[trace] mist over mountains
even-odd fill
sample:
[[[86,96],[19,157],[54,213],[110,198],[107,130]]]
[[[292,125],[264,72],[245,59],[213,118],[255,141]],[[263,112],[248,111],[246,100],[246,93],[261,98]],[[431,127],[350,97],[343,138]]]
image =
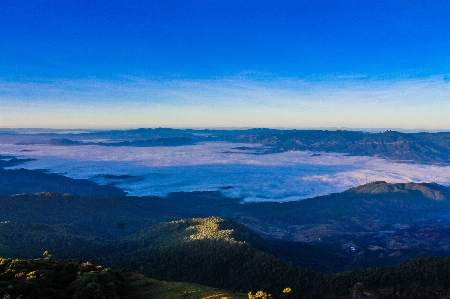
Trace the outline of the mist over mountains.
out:
[[[208,286],[246,292],[263,288],[276,293],[288,286],[294,288],[293,298],[387,298],[396,294],[403,298],[444,298],[450,291],[445,283],[450,253],[450,168],[442,158],[445,153],[446,135],[407,135],[395,132],[370,135],[360,132],[304,132],[257,129],[244,131],[194,131],[163,129],[102,132],[58,135],[52,133],[28,134],[4,133],[0,142],[0,232],[0,251],[5,257],[36,258],[48,249],[61,258],[93,259],[116,268],[126,267],[159,278],[204,284]],[[359,150],[368,146],[357,138],[379,138],[365,155]],[[33,271],[17,277],[1,273],[5,278],[35,277],[40,281],[44,278]],[[129,288],[132,283],[125,278],[137,276],[131,273],[118,276]],[[13,270],[16,262],[4,258],[4,264]],[[32,268],[36,263],[29,259],[19,262]],[[20,294],[20,283],[13,282],[13,289]],[[74,275],[73,280],[87,290],[91,285],[83,286]],[[426,148],[417,138],[428,139]],[[57,261],[62,270],[67,261]],[[244,298],[244,294],[236,294],[234,298]],[[68,285],[67,293],[75,291]],[[297,144],[286,149],[286,144]],[[439,143],[440,155],[436,154]]]
[[[267,129],[235,130],[139,129],[135,130],[69,133],[9,134],[2,135],[0,152],[32,160],[15,168],[41,169],[79,179],[86,179],[105,185],[113,185],[123,189],[131,195],[152,195],[165,196],[171,192],[221,190],[226,196],[242,198],[246,201],[292,201],[337,192],[372,181],[384,180],[390,182],[434,182],[450,186],[449,166],[444,161],[449,147],[446,133],[401,133],[397,132],[371,133],[344,131],[292,131]]]

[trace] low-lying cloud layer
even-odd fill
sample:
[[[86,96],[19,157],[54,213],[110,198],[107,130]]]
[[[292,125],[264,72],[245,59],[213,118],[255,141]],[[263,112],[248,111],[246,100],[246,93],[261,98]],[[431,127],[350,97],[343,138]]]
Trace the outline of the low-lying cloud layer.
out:
[[[394,163],[383,159],[368,157],[354,157],[337,154],[322,153],[319,157],[309,152],[292,152],[264,155],[255,155],[247,150],[233,149],[244,144],[236,144],[223,142],[176,147],[151,147],[147,148],[127,147],[80,146],[62,147],[43,145],[24,146],[12,145],[0,145],[0,154],[13,154],[37,160],[20,166],[30,169],[45,169],[71,177],[89,179],[103,184],[112,183],[128,191],[130,195],[157,195],[164,196],[171,192],[188,191],[220,190],[226,195],[232,197],[242,197],[246,201],[291,201],[343,191],[349,188],[372,181],[383,180],[389,182],[434,182],[450,186],[450,167],[425,165]],[[143,179],[123,177],[123,175],[136,176]],[[255,147],[254,143],[244,145],[249,147]]]

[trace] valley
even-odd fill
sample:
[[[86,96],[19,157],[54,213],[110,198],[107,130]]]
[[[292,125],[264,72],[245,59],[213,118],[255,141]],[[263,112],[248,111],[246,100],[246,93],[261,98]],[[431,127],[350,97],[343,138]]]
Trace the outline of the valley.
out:
[[[155,128],[149,129],[90,131],[77,133],[54,132],[34,134],[18,134],[13,131],[0,132],[5,142],[21,145],[27,145],[46,144],[56,146],[90,145],[143,147],[191,145],[201,142],[221,142],[250,143],[262,145],[261,151],[255,154],[267,154],[291,151],[333,152],[357,156],[375,156],[389,159],[404,163],[414,163],[448,165],[450,161],[450,133],[446,132],[428,133],[430,132],[404,133],[390,130],[378,133],[358,131],[334,130],[282,130],[261,128],[253,129],[228,130],[208,129],[185,129]],[[243,148],[243,150],[254,150],[254,148]]]
[[[435,183],[424,183],[373,181],[338,192],[303,199],[277,202],[269,200],[250,201],[244,196],[232,196],[236,186],[223,184],[215,190],[170,192],[164,196],[133,196],[119,186],[140,184],[146,179],[144,175],[124,172],[115,174],[103,173],[92,175],[90,179],[74,178],[46,169],[24,169],[38,158],[29,157],[27,152],[20,156],[8,152],[0,155],[0,256],[7,258],[33,259],[41,257],[43,251],[50,250],[54,258],[90,261],[115,269],[127,269],[141,273],[130,272],[124,276],[142,281],[142,274],[152,277],[150,281],[133,283],[140,291],[131,291],[135,299],[145,293],[152,294],[152,284],[160,293],[165,281],[200,284],[203,291],[180,298],[201,298],[213,295],[214,290],[208,288],[219,288],[218,294],[230,294],[229,298],[243,298],[245,293],[261,290],[281,295],[281,290],[287,287],[293,288],[292,298],[352,298],[352,292],[372,294],[368,298],[387,298],[400,289],[404,298],[419,298],[425,293],[441,298],[450,291],[444,282],[450,250],[450,191],[448,187]],[[222,155],[248,155],[256,157],[279,157],[266,141],[257,145],[237,147]],[[64,141],[45,146],[67,147],[78,146],[88,149],[96,148]],[[143,145],[165,150],[172,147],[158,141]],[[313,155],[317,159],[331,159],[322,151]],[[446,165],[441,165],[427,166],[444,172]],[[179,131],[170,131],[174,136],[156,138],[179,138]],[[435,265],[438,272],[428,273],[430,265]],[[142,138],[148,141],[148,131],[144,129]],[[49,136],[37,135],[31,137],[44,140]],[[181,284],[176,288],[190,289],[189,285]],[[426,274],[430,280],[424,279],[417,269]],[[169,291],[168,298],[179,298]],[[122,141],[120,147],[127,147],[129,143]],[[25,137],[12,135],[14,140]],[[130,278],[125,284],[134,285]],[[213,138],[203,133],[202,138]],[[232,131],[230,139],[237,138]]]

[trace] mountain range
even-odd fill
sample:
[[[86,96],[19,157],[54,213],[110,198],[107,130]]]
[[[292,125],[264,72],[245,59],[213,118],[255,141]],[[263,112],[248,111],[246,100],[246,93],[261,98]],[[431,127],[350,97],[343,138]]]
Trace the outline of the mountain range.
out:
[[[221,191],[174,192],[164,196],[127,196],[126,192],[112,185],[100,185],[88,180],[74,179],[44,170],[29,170],[16,167],[29,160],[1,154],[0,159],[0,262],[0,296],[39,298],[95,298],[94,294],[108,298],[146,298],[148,293],[155,298],[245,298],[247,293],[262,290],[281,298],[447,298],[450,294],[450,188],[434,183],[391,183],[375,181],[337,193],[292,202],[243,202],[241,198],[226,197]],[[242,141],[261,144],[264,148],[251,154],[267,154],[289,150],[332,151],[355,155],[366,154],[416,163],[446,164],[448,160],[448,133],[424,133],[408,134],[396,132],[372,133],[341,131],[289,131],[257,129],[243,130],[143,130],[96,132],[95,138],[124,137],[119,146],[170,146],[181,140],[191,143],[203,141]],[[40,133],[33,142],[64,146],[88,144],[93,136],[86,133],[82,139],[79,135],[57,136]],[[103,175],[111,179],[139,179],[139,177]],[[7,137],[20,143],[23,137],[12,133]],[[42,259],[42,252],[51,251],[52,258]],[[114,286],[114,293],[104,285]],[[108,268],[129,270],[116,271]]]
[[[47,192],[38,194],[20,194],[0,197],[2,218],[0,240],[2,257],[36,258],[49,249],[55,257],[97,261],[109,267],[133,269],[155,278],[166,280],[192,282],[218,288],[244,292],[263,290],[279,295],[285,287],[293,288],[292,298],[359,298],[351,294],[369,294],[367,298],[388,298],[394,293],[401,294],[401,298],[444,298],[449,290],[444,280],[450,277],[447,255],[448,221],[444,216],[449,207],[449,189],[436,184],[390,184],[383,182],[373,182],[336,194],[289,203],[240,203],[239,199],[225,198],[218,192],[175,193],[166,198],[152,197],[85,197]],[[231,220],[216,217],[203,217],[206,213],[225,216]],[[442,256],[437,258],[416,258],[421,256]],[[397,265],[382,268],[383,265]]]
[[[394,131],[388,131],[377,133],[358,131],[334,130],[294,130],[258,129],[236,130],[184,129],[156,128],[150,129],[119,130],[82,132],[78,134],[70,133],[45,133],[34,134],[7,132],[0,132],[3,142],[25,145],[30,144],[47,144],[57,146],[90,145],[117,146],[136,146],[141,147],[189,145],[204,141],[221,141],[251,143],[256,143],[262,145],[260,154],[266,154],[289,151],[335,152],[358,156],[373,156],[385,158],[400,162],[448,165],[450,161],[450,133],[446,132],[431,133],[427,132],[413,133],[406,133]]]

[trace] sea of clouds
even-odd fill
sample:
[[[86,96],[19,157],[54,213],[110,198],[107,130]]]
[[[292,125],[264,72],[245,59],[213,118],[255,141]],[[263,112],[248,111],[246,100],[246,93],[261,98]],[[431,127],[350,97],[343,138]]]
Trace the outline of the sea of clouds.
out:
[[[293,201],[343,191],[349,188],[369,182],[383,180],[389,182],[434,182],[450,186],[450,166],[442,166],[396,163],[375,157],[357,157],[334,153],[322,153],[318,156],[310,152],[290,152],[271,154],[257,154],[259,145],[220,142],[174,147],[110,147],[90,145],[65,147],[44,145],[22,145],[0,144],[0,154],[7,154],[36,159],[15,168],[43,169],[73,178],[89,179],[101,184],[115,183],[119,187],[127,191],[129,195],[155,195],[164,196],[171,192],[219,190],[226,196],[243,198],[245,202],[254,201]],[[101,175],[130,175],[138,178],[120,179],[111,179]],[[255,148],[254,150],[235,149],[243,146]]]

